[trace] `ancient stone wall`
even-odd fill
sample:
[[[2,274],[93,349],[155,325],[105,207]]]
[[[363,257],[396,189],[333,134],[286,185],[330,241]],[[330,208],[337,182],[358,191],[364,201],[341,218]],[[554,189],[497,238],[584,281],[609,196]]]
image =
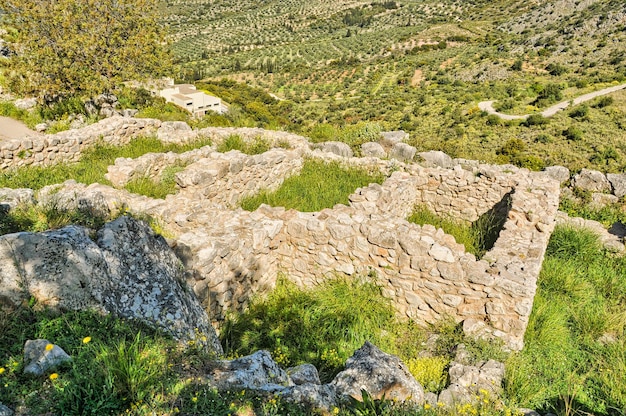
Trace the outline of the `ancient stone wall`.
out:
[[[113,117],[78,130],[70,130],[51,135],[34,136],[26,139],[11,140],[0,143],[0,169],[4,169],[30,165],[47,165],[60,162],[77,161],[82,151],[98,142],[108,143],[117,145],[127,143],[133,136],[153,134],[161,124],[160,120],[146,119],[139,119],[123,117]]]

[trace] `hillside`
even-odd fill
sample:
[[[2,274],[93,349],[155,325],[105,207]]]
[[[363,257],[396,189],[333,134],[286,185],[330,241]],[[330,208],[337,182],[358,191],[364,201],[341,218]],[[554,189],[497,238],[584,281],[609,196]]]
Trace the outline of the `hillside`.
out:
[[[181,66],[181,76],[197,79],[232,79],[252,85],[294,103],[287,128],[312,135],[314,139],[326,140],[339,135],[341,126],[378,123],[389,129],[401,128],[412,134],[413,142],[420,150],[438,149],[455,156],[505,163],[510,162],[535,169],[560,163],[576,171],[585,166],[612,171],[621,171],[626,163],[625,92],[614,93],[610,100],[590,102],[577,111],[561,113],[548,122],[525,126],[517,122],[503,123],[478,110],[479,101],[496,100],[496,109],[509,114],[538,113],[553,103],[623,82],[625,75],[626,5],[617,0],[579,1],[562,0],[531,4],[519,1],[401,1],[381,3],[369,2],[278,1],[266,2],[260,8],[252,2],[185,2],[168,2],[168,19],[174,49]],[[509,140],[518,138],[524,140],[524,154],[511,157],[501,150]],[[570,128],[579,134],[564,134]]]

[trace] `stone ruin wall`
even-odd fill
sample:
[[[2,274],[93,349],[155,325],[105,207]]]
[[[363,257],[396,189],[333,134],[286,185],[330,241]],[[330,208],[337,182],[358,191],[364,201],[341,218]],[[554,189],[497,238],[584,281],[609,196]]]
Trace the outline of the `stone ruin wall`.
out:
[[[290,140],[292,149],[275,149],[262,155],[248,156],[239,152],[217,153],[210,147],[175,156],[147,155],[134,161],[119,159],[108,172],[123,182],[150,165],[157,176],[167,166],[185,157],[190,164],[176,176],[182,191],[163,200],[154,200],[101,185],[83,186],[70,182],[52,192],[57,197],[99,199],[111,208],[124,205],[132,212],[145,213],[158,217],[175,236],[170,242],[188,270],[186,279],[218,325],[228,311],[244,309],[255,293],[263,293],[275,286],[278,273],[283,273],[300,285],[309,286],[332,273],[359,274],[376,274],[386,296],[391,298],[399,313],[422,324],[431,323],[448,315],[463,324],[467,332],[500,337],[513,349],[521,348],[536,288],[537,280],[558,207],[559,184],[544,174],[514,168],[483,165],[449,169],[429,168],[373,158],[346,158],[309,149],[305,139],[288,133],[275,133],[283,140]],[[265,206],[252,213],[233,208],[244,194],[253,194],[264,188],[276,189],[285,178],[301,169],[303,157],[317,157],[362,166],[373,166],[386,172],[397,170],[383,185],[373,185],[357,190],[350,198],[350,206],[341,205],[316,213],[303,213]],[[505,224],[493,248],[481,259],[477,259],[449,236],[429,225],[419,226],[405,221],[416,205],[423,204],[438,213],[472,222],[508,197],[510,201]],[[224,138],[240,129],[211,129],[212,131],[169,134],[175,140],[192,140],[201,133]],[[259,137],[259,133],[246,131],[245,139]],[[152,129],[159,122],[147,121],[145,125]]]

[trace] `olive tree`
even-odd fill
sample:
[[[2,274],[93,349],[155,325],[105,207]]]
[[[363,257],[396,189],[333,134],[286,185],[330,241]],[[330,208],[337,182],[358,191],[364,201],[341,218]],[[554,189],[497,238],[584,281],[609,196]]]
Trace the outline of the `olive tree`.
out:
[[[3,24],[8,30],[7,40],[13,52],[6,61],[5,76],[9,88],[17,93],[34,95],[45,101],[49,101],[68,96],[88,96],[109,91],[121,81],[165,74],[172,64],[164,40],[164,32],[158,21],[159,0],[3,0],[0,6]]]

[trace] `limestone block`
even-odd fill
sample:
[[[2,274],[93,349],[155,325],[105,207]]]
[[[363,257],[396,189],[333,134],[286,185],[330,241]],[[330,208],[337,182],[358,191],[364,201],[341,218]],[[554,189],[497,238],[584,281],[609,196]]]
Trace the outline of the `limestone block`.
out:
[[[387,155],[385,150],[381,144],[374,142],[368,142],[361,145],[361,152],[363,156],[368,157],[385,158]]]
[[[396,143],[393,147],[390,153],[390,158],[395,159],[401,161],[410,161],[414,158],[417,151],[416,148],[405,143]]]
[[[602,172],[586,169],[582,169],[580,173],[574,176],[572,180],[572,186],[585,191],[596,192],[610,192],[612,188],[611,184],[607,178]]]

